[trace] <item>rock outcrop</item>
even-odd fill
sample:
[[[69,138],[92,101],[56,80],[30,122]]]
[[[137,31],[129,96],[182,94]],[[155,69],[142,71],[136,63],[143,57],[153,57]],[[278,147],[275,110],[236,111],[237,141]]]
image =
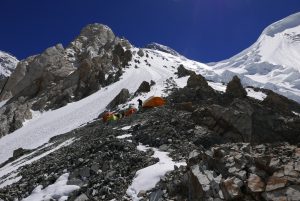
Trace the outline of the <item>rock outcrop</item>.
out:
[[[243,87],[241,83],[239,78],[236,76],[235,75],[229,83],[228,83],[225,94],[229,95],[230,97],[237,98],[245,98],[247,96],[247,92],[246,91]]]
[[[194,75],[194,72],[190,70],[187,70],[181,63],[177,69],[177,74],[179,78],[192,75],[193,73]]]
[[[126,103],[126,102],[129,98],[130,97],[130,93],[129,93],[128,89],[124,89],[126,88],[122,89],[118,95],[110,102],[106,108],[110,110],[116,109],[116,108],[118,105]]]
[[[135,95],[139,94],[140,93],[145,93],[150,92],[150,90],[151,86],[150,86],[149,82],[145,81],[143,81],[140,85],[136,92],[135,91]]]
[[[53,47],[46,49],[42,54],[33,56],[21,61],[8,80],[0,95],[0,100],[5,100],[10,99],[6,106],[15,109],[9,110],[3,108],[0,113],[2,119],[0,132],[2,136],[20,127],[25,118],[18,118],[14,120],[10,120],[14,113],[24,113],[23,111],[17,112],[22,109],[19,99],[23,100],[22,104],[25,103],[30,109],[44,111],[42,110],[56,109],[66,105],[68,103],[79,100],[114,82],[118,81],[123,72],[122,69],[126,67],[132,58],[131,45],[127,40],[116,37],[110,28],[104,25],[98,24],[92,24],[83,28],[79,36],[66,48],[59,44]],[[18,123],[13,129],[9,126],[13,121]],[[27,114],[26,118],[30,118]]]

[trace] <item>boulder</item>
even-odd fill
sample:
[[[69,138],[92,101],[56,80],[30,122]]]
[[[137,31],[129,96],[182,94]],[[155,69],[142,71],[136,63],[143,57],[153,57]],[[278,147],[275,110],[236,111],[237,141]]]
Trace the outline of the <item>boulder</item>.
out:
[[[201,177],[201,173],[199,171],[199,166],[197,165],[195,166],[194,166],[192,170],[188,172],[188,185],[189,193],[188,197],[191,198],[189,199],[194,201],[199,200],[203,200],[204,196],[204,192],[202,186],[203,182],[206,182],[207,180],[204,181],[204,180],[199,177]],[[208,182],[207,183],[208,185]]]
[[[262,194],[264,198],[265,199],[269,201],[298,201],[300,196],[300,186],[298,185],[294,185],[287,187],[283,189],[273,190],[275,191],[266,192]]]
[[[13,158],[19,158],[21,156],[30,152],[30,150],[21,148],[17,148],[19,149],[14,150],[13,154]]]
[[[223,195],[224,195],[225,200],[230,200],[237,199],[241,197],[241,192],[239,184],[236,181],[234,177],[233,177],[225,180],[221,183]]]
[[[145,81],[143,81],[140,85],[136,92],[135,91],[135,95],[139,94],[140,93],[145,93],[150,92],[150,90],[151,86],[150,86],[149,82]]]
[[[128,90],[129,89],[124,89],[126,88],[122,89],[118,95],[108,104],[107,109],[112,109],[117,107],[118,105],[123,104],[127,101],[130,96],[130,94]]]
[[[281,178],[273,176],[268,179],[266,187],[266,191],[271,191],[285,187],[287,184],[288,180],[284,178]]]
[[[198,124],[207,126],[210,129],[214,131],[218,134],[223,136],[223,141],[225,142],[228,140],[238,141],[249,142],[251,141],[252,131],[252,119],[253,109],[250,104],[242,100],[235,100],[230,106],[226,108],[218,105],[212,105],[208,107],[196,109],[192,114],[192,119]]]
[[[258,176],[254,174],[250,174],[250,175],[247,181],[248,185],[248,188],[253,192],[263,192],[265,189],[265,184],[262,179]]]
[[[144,55],[144,53],[142,49],[139,49],[137,53],[139,55],[137,56],[143,57]]]
[[[87,195],[83,193],[84,194],[79,195],[74,201],[86,201],[90,200],[87,196]]]
[[[160,190],[157,190],[151,193],[150,196],[149,201],[158,201],[162,200],[163,192],[163,191],[159,189]]]

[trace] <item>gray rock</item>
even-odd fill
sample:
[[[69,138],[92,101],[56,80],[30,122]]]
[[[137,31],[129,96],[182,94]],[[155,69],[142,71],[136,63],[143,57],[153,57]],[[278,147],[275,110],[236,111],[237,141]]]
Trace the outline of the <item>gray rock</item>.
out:
[[[141,190],[141,192],[140,190],[137,196],[137,197],[141,198],[139,197],[144,197],[146,195],[146,191],[145,190]]]
[[[94,164],[91,166],[91,170],[95,173],[97,173],[99,169],[100,168],[98,164]]]
[[[89,200],[89,199],[86,194],[82,193],[84,194],[79,195],[74,201],[85,201]]]
[[[248,188],[253,192],[263,192],[265,189],[265,184],[262,179],[258,176],[254,174],[250,174],[250,175],[247,181],[248,185]]]
[[[82,178],[86,178],[90,177],[90,168],[86,167],[84,167],[79,170],[79,174]]]
[[[67,185],[74,185],[82,187],[84,184],[85,183],[81,180],[77,178],[72,178],[74,179],[68,180]]]
[[[109,103],[107,107],[108,109],[112,109],[116,107],[121,104],[125,103],[128,99],[130,96],[128,89],[122,89],[118,95]]]
[[[242,195],[238,184],[236,183],[235,182],[235,178],[233,177],[234,178],[229,178],[223,181],[221,184],[223,195],[224,193],[225,200],[237,199],[241,197],[241,195]]]
[[[160,146],[159,149],[161,151],[167,151],[169,148],[170,147],[166,144],[164,144]]]
[[[13,158],[17,158],[29,152],[31,150],[21,148],[17,148],[19,149],[14,150],[13,154]]]
[[[143,81],[140,85],[136,92],[135,93],[136,95],[140,93],[145,93],[150,92],[150,87],[151,89],[149,82],[145,81]]]
[[[142,49],[139,49],[137,53],[140,57],[143,57],[144,55],[144,53]]]
[[[163,191],[159,189],[160,190],[157,190],[151,193],[150,196],[149,201],[161,201],[162,200],[163,192]]]

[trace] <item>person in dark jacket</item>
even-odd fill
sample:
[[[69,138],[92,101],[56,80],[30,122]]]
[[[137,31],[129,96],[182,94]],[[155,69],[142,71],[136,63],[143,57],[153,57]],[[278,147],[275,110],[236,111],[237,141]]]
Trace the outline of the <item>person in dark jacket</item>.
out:
[[[138,101],[138,108],[141,109],[143,105],[143,101],[140,99],[136,100]]]

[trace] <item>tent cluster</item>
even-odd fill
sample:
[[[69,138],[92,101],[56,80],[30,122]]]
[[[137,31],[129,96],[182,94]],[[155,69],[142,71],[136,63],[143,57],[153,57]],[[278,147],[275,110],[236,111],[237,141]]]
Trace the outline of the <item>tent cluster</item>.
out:
[[[102,118],[103,122],[114,121],[118,120],[122,118],[130,116],[138,111],[137,110],[136,108],[129,108],[128,110],[121,112],[117,113],[111,112],[106,112],[103,116]]]
[[[128,110],[116,113],[112,112],[106,112],[102,117],[103,122],[114,121],[118,120],[122,118],[130,116],[137,112],[137,109],[135,108],[129,108]],[[144,101],[144,102],[142,106],[143,109],[147,109],[161,106],[165,105],[166,101],[162,98],[153,96]]]

